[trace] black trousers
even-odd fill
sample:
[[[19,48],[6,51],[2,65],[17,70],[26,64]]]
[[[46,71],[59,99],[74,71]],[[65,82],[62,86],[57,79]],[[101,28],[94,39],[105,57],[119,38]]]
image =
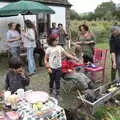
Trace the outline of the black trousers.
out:
[[[53,89],[54,85],[55,82],[55,86],[56,90],[60,90],[60,84],[61,74],[62,76],[61,68],[57,68],[59,69],[52,69],[52,73],[50,75],[49,73],[50,79],[49,85],[50,89]]]

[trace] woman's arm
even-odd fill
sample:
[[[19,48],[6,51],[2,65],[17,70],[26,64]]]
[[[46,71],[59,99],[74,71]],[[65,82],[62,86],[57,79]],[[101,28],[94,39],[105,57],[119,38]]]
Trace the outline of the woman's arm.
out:
[[[35,41],[35,32],[33,30],[29,30],[27,33],[23,33],[23,37],[24,36],[31,41]]]
[[[20,40],[21,37],[20,36],[18,37],[12,38],[6,41],[11,42],[12,42]]]

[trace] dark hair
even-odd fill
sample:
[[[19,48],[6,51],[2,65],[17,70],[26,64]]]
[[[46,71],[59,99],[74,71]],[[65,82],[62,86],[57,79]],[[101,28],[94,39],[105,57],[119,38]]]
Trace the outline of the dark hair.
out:
[[[13,69],[17,69],[23,66],[22,62],[21,62],[20,58],[16,57],[12,57],[9,61],[9,68]]]
[[[59,23],[58,26],[63,26],[63,24],[61,23]]]
[[[24,21],[27,28],[34,28],[33,24],[30,20],[26,20]]]
[[[48,38],[47,43],[49,44],[47,45],[53,46],[53,42],[57,40],[58,36],[57,34],[51,34]]]
[[[18,31],[21,35],[21,25],[20,24],[16,24],[16,31]]]
[[[8,28],[11,29],[13,24],[15,23],[12,22],[8,24]]]
[[[86,25],[84,24],[79,26],[79,30],[82,31],[81,28],[82,27],[83,27],[85,31],[89,31],[89,27]]]

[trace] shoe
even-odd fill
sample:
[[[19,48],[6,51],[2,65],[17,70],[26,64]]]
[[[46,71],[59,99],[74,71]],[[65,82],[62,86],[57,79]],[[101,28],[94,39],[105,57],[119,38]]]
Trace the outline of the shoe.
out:
[[[53,88],[50,88],[49,91],[50,96],[54,95],[53,94]]]
[[[55,98],[59,101],[57,102],[63,101],[62,97],[59,96],[61,95],[56,95]]]

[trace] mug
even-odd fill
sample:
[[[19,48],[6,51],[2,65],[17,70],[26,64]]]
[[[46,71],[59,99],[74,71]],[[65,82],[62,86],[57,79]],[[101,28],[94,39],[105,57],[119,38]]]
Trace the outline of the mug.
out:
[[[23,98],[24,96],[24,89],[18,89],[16,92],[19,98]]]

